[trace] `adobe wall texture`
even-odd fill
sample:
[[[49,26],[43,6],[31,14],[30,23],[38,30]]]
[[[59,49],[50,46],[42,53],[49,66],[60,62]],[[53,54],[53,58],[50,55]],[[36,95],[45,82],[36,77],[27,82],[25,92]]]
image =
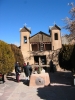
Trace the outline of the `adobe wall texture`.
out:
[[[60,49],[62,47],[61,34],[59,30],[52,30],[52,38],[51,36],[52,42],[52,49],[53,47],[54,45],[54,50]],[[54,34],[57,33],[58,33],[58,40],[55,40],[54,38]]]
[[[50,60],[52,59],[55,64],[59,63],[58,62],[58,50],[56,49],[60,49],[62,46],[61,38],[61,34],[60,30],[56,29],[54,29],[53,31],[52,29],[52,34],[50,38],[51,38],[52,48],[54,45],[54,50],[56,51],[51,50],[53,51],[45,51],[39,52],[41,51],[33,52],[32,49],[30,42],[30,32],[26,30],[27,31],[21,31],[20,34],[20,41],[21,49],[24,59],[24,60],[27,64],[28,61],[31,65],[34,64],[34,56],[36,55],[40,55],[38,56],[42,55],[46,55],[47,64],[49,64]],[[54,40],[54,34],[57,33],[58,33],[58,40]],[[27,43],[24,43],[24,36],[28,37],[27,38]],[[48,36],[48,38],[49,38],[49,37]],[[36,38],[35,37],[35,39],[36,39]],[[55,55],[55,56],[54,57],[54,55]]]

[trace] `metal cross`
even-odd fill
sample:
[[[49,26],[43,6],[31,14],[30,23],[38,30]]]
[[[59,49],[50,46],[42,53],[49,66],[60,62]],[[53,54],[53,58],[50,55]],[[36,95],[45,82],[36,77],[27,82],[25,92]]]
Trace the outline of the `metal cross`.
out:
[[[53,24],[55,25],[55,23],[56,25],[55,20]]]
[[[28,25],[26,24],[25,22],[24,26]]]

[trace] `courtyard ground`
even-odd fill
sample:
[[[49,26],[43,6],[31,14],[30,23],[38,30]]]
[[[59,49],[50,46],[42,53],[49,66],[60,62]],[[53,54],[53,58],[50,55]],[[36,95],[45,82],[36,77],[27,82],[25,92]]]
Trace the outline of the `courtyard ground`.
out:
[[[50,74],[50,86],[42,87],[36,88],[38,87],[31,87],[25,84],[25,78],[24,73],[21,73],[20,77],[20,81],[18,84],[15,80],[15,74],[12,75],[7,78],[5,83],[4,84],[0,84],[0,100],[75,100],[75,86],[73,86],[73,80],[72,73],[68,71],[58,71],[54,73],[50,73],[49,76]]]

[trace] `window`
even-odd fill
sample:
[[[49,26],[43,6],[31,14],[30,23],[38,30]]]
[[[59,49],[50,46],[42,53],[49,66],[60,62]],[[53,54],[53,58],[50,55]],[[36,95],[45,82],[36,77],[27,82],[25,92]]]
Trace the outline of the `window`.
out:
[[[57,40],[58,40],[58,33],[55,33],[54,35],[54,39]]]
[[[51,44],[45,44],[45,50],[51,50]]]
[[[28,37],[24,36],[24,43],[27,43],[27,38]]]
[[[37,44],[32,44],[32,51],[38,51]]]

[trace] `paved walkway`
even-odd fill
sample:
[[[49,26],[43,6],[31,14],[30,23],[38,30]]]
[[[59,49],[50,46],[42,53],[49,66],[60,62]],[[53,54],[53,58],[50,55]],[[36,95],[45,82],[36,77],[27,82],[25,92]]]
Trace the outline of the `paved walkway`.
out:
[[[30,87],[24,84],[25,81],[25,77],[23,73],[22,72],[20,76],[21,82],[17,83],[16,81],[15,83],[15,76],[12,76],[14,75],[8,77],[8,81],[7,79],[6,82],[4,84],[0,84],[0,100],[75,100],[75,86],[72,86],[72,76],[71,72],[58,72],[54,73],[50,73],[50,78],[51,82],[50,86],[37,88],[38,87]]]

